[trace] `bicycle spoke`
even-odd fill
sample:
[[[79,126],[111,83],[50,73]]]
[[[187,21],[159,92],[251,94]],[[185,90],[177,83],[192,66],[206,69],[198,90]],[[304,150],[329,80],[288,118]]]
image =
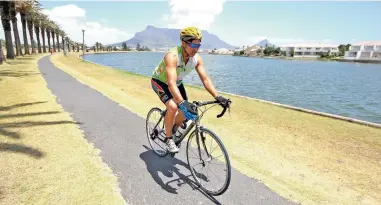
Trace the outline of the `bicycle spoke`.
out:
[[[197,159],[201,159],[199,157],[195,158],[196,157],[190,157],[188,158]]]
[[[222,154],[216,157],[213,157],[216,159],[222,156],[225,156]]]
[[[163,149],[167,149],[163,147],[155,141],[154,140],[155,144],[156,144]]]
[[[218,143],[215,148],[214,148],[212,152],[210,152],[210,156],[218,146]]]
[[[203,164],[201,162],[197,164],[191,167],[194,167],[198,165]]]
[[[221,166],[225,166],[226,165],[215,163],[209,162],[209,164],[217,165]]]
[[[198,156],[196,152],[195,154],[195,152],[192,148],[192,153],[196,156]]]
[[[147,116],[146,123],[147,134],[148,140],[153,151],[158,155],[162,157],[167,155],[167,151],[166,146],[163,146],[163,142],[160,140],[164,127],[164,116],[163,118],[161,114],[162,110],[158,108],[154,108],[152,109],[151,109]]]
[[[200,131],[199,135],[193,134],[197,132],[194,132],[189,138],[187,148],[187,158],[190,169],[192,174],[196,181],[205,192],[212,195],[219,195],[225,192],[230,183],[230,173],[231,175],[229,160],[225,149],[223,145],[216,135],[207,129],[203,128]],[[197,161],[200,157],[204,160],[203,162]],[[197,144],[197,138],[200,141]],[[198,168],[201,163],[202,167]],[[211,142],[207,142],[207,140],[211,140]],[[212,171],[212,174],[207,173]],[[218,147],[219,151],[216,151]],[[220,166],[224,164],[224,167]],[[213,161],[215,158],[216,162]]]
[[[211,171],[212,171],[212,172],[216,177],[218,179],[220,178],[208,167],[210,166],[206,167]]]

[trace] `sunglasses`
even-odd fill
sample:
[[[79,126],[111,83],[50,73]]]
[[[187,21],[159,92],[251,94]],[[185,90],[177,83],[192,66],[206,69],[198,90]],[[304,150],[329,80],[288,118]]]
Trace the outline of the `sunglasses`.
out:
[[[192,48],[200,48],[201,44],[188,43],[188,45]]]

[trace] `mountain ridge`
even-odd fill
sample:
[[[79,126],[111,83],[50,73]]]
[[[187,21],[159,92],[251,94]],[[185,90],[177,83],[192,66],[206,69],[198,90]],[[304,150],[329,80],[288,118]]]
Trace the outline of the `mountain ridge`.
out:
[[[267,47],[265,46],[269,47],[276,46],[274,44],[270,43],[268,39],[264,39],[262,40],[255,44],[255,45],[260,46],[263,48]]]
[[[181,29],[167,28],[161,28],[150,25],[147,25],[144,30],[135,33],[135,34],[132,38],[117,43],[109,44],[107,46],[120,46],[124,43],[131,47],[136,47],[138,43],[142,46],[147,46],[148,48],[163,49],[167,49],[180,44],[179,34]],[[216,49],[223,48],[232,49],[240,47],[229,44],[218,37],[217,35],[210,33],[206,30],[202,30],[203,36],[202,49],[211,49],[218,48]]]

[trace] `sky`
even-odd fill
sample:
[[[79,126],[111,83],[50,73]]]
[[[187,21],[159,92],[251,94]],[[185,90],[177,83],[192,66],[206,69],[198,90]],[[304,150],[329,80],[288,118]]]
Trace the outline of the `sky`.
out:
[[[241,47],[245,45],[252,45],[266,38],[273,44],[280,45],[303,42],[318,42],[330,44],[344,44],[370,40],[381,40],[381,26],[378,25],[381,20],[381,1],[366,2],[358,1],[321,1],[307,2],[295,1],[291,2],[283,1],[239,1],[217,0],[182,0],[126,1],[93,1],[89,0],[75,1],[40,1],[44,13],[59,24],[69,35],[72,40],[82,42],[82,29],[85,29],[85,43],[92,46],[96,41],[106,44],[124,41],[133,37],[135,33],[144,30],[147,25],[165,28],[182,28],[186,26],[197,26],[214,34],[229,44]],[[19,31],[22,31],[20,19],[18,14]],[[4,33],[1,27],[0,38],[4,38]]]

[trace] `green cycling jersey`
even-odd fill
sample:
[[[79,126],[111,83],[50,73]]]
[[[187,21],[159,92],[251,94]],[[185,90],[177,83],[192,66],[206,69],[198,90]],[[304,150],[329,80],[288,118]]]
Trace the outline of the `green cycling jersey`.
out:
[[[189,58],[189,59],[186,65],[185,64],[182,58],[182,47],[180,46],[176,46],[172,48],[165,54],[171,53],[175,54],[178,60],[176,68],[177,78],[176,84],[179,85],[183,82],[184,77],[192,71],[197,65],[197,54],[194,56]],[[154,70],[152,74],[152,78],[156,79],[166,84],[168,84],[167,74],[166,70],[166,66],[165,62],[163,58],[159,63]]]

